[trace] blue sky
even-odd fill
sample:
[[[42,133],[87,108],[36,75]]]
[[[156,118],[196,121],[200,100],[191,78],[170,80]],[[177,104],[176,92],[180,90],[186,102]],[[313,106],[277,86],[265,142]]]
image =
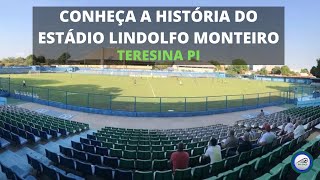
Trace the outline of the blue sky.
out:
[[[196,1],[182,0],[114,0],[116,1],[109,0],[8,0],[2,2],[0,14],[0,58],[12,56],[26,56],[32,52],[32,7],[35,6],[131,6],[191,6],[195,7],[208,6],[285,6],[285,63],[292,68],[297,69],[304,67],[309,68],[316,64],[316,59],[320,57],[320,17],[319,12],[320,4],[320,0],[307,0],[303,1],[299,0],[217,0],[198,0]]]

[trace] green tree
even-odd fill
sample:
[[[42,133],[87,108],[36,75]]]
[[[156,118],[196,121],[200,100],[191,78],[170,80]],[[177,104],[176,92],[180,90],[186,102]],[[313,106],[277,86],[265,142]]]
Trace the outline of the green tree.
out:
[[[46,58],[43,56],[39,56],[37,57],[35,62],[37,63],[35,64],[41,64],[46,63]]]
[[[18,58],[12,57],[7,57],[9,58],[5,58],[1,59],[2,64],[5,66],[24,66],[26,61],[26,59],[21,57],[16,57]]]
[[[26,57],[25,65],[33,65],[36,60],[36,56],[32,54]]]
[[[262,68],[258,71],[257,72],[258,74],[263,75],[268,75],[268,72],[266,68],[264,67]]]
[[[299,76],[300,74],[296,72],[292,71],[290,71],[290,75],[293,76]]]
[[[216,67],[216,70],[222,70],[221,64],[222,65],[221,63],[215,60],[211,60],[208,62]]]
[[[243,74],[247,71],[249,70],[248,66],[245,60],[241,59],[236,59],[232,61],[232,65],[229,66],[227,70],[227,72],[231,72],[229,73],[233,72],[237,74]]]
[[[320,58],[316,60],[317,62],[317,66],[313,66],[310,71],[310,73],[314,76],[318,78],[320,78]]]
[[[247,64],[245,60],[241,59],[235,59],[233,60],[232,61],[232,65],[246,65],[247,68]]]
[[[271,74],[276,74],[280,75],[281,73],[281,68],[277,66],[273,68],[272,67]]]
[[[221,65],[220,62],[219,62],[215,60],[210,60],[209,63],[213,65],[217,65],[215,66],[220,65]]]
[[[70,53],[65,52],[61,54],[57,60],[59,64],[66,64],[68,59],[72,56],[69,54]]]
[[[286,75],[287,76],[291,74],[291,71],[289,67],[285,65],[281,67],[281,73],[282,75]]]
[[[226,74],[234,75],[239,74],[235,71],[233,70],[235,69],[233,69],[229,67],[228,67],[226,71],[228,73]]]
[[[309,72],[307,68],[304,68],[300,70],[300,73],[305,73],[309,74]]]

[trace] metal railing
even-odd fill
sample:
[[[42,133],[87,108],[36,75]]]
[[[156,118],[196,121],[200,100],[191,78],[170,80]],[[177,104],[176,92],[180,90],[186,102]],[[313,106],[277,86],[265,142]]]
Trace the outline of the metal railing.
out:
[[[295,99],[297,93],[289,89],[288,91],[279,91],[251,94],[215,96],[193,97],[149,97],[125,96],[102,94],[75,92],[56,89],[32,86],[27,86],[25,87],[20,84],[11,83],[9,78],[0,78],[0,88],[4,91],[10,92],[10,96],[18,99],[47,104],[57,103],[68,108],[68,106],[77,107],[83,107],[87,108],[129,112],[154,112],[158,113],[183,112],[205,112],[219,110],[233,109],[237,108],[256,107],[282,103],[285,103]]]

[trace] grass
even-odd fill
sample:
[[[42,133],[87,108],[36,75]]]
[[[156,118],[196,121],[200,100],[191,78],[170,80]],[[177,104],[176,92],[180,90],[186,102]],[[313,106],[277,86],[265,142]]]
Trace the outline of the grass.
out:
[[[55,101],[80,106],[109,109],[119,110],[153,112],[158,112],[177,111],[202,111],[207,109],[218,109],[228,107],[238,107],[244,105],[254,105],[279,100],[283,95],[278,91],[287,91],[290,84],[280,82],[258,81],[253,80],[231,79],[197,78],[169,78],[135,77],[117,76],[95,75],[71,74],[56,73],[48,74],[14,74],[10,75],[11,81],[10,92],[19,91],[32,93],[38,95],[40,99]],[[0,86],[5,89],[8,88],[7,83],[2,81]],[[21,88],[22,80],[26,80],[27,88]],[[0,77],[8,77],[8,75],[1,75]],[[228,100],[226,105],[226,95],[228,95],[227,100]],[[160,108],[160,96],[161,98],[161,106]]]

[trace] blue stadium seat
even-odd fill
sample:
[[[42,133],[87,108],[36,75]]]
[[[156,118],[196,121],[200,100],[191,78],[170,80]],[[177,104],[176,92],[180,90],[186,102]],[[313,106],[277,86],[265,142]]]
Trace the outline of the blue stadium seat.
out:
[[[69,134],[69,133],[66,129],[60,128],[59,129],[59,133],[61,133],[61,135],[68,136]]]
[[[101,165],[102,164],[102,160],[100,155],[95,154],[87,153],[87,161],[93,164],[97,165]]]
[[[28,132],[26,132],[27,137],[26,138],[32,142],[35,143],[39,142],[41,140],[40,137],[36,136],[32,133]]]
[[[131,171],[117,169],[115,170],[114,179],[119,180],[132,180],[133,178],[133,172]]]
[[[67,148],[60,145],[59,146],[60,152],[66,156],[69,157],[73,157],[72,149],[71,148]]]
[[[15,176],[12,170],[8,167],[0,162],[0,166],[3,173],[6,175],[8,179],[15,179]]]
[[[96,150],[96,154],[98,154],[102,156],[108,156],[108,148],[104,147],[98,147],[97,145]]]
[[[91,140],[97,140],[96,136],[88,134],[87,133],[87,138]]]
[[[90,175],[93,175],[93,171],[92,166],[91,164],[78,161],[75,161],[76,163],[75,162],[76,166],[76,170],[82,172],[82,173],[88,175],[86,174]]]
[[[42,131],[46,132],[48,135],[50,131],[49,128],[44,127],[40,128],[42,129]]]
[[[3,129],[2,128],[3,132],[2,130],[3,134],[2,137],[3,137],[8,140],[12,140],[12,136],[10,132],[10,131]]]
[[[60,161],[60,165],[64,166],[71,169],[75,169],[75,163],[73,159],[72,158],[62,157],[64,156],[59,156]]]
[[[9,142],[2,138],[0,138],[0,148],[4,148],[10,145],[10,142]]]
[[[86,153],[81,151],[75,150],[73,150],[73,158],[78,159],[76,160],[86,161],[87,159]]]
[[[27,135],[28,131],[27,133],[24,129],[17,128],[18,132],[15,134],[17,134],[21,137],[22,137],[26,139],[28,139]]]
[[[18,129],[17,127],[13,126],[10,125],[11,129],[11,132],[15,134],[19,134]],[[23,137],[23,136],[22,135],[22,137]]]
[[[105,179],[113,179],[113,169],[108,167],[95,166],[95,175],[101,177]]]
[[[32,157],[28,154],[27,155],[27,159],[29,164],[38,172],[42,172],[42,164],[39,162],[40,161]]]
[[[28,125],[24,125],[24,129],[29,132],[32,132],[32,128]]]
[[[8,167],[2,164],[1,163],[2,171],[4,171],[7,177],[7,179],[18,180],[36,180],[36,178],[30,175],[27,174],[29,173],[23,170],[19,167],[16,165],[15,165]]]
[[[19,136],[13,133],[11,134],[12,136],[12,141],[20,145],[26,144],[28,141],[26,139]]]
[[[102,144],[100,141],[93,140],[91,140],[91,145],[96,146],[100,146],[101,148]]]
[[[11,131],[11,125],[7,123],[4,123],[4,128],[9,131]]]
[[[83,151],[83,148],[81,143],[77,142],[71,141],[71,144],[74,149],[81,151]]]
[[[60,164],[58,163],[60,162],[58,154],[50,151],[46,149],[45,148],[46,157],[56,164]]]
[[[80,142],[86,144],[90,145],[91,144],[89,139],[84,138],[80,137]]]
[[[118,168],[118,158],[116,157],[112,157],[104,156],[103,159],[103,164],[109,167],[116,168]]]
[[[71,173],[66,174],[64,173],[58,173],[59,179],[60,180],[86,180],[84,178],[77,176]]]
[[[37,136],[40,137],[40,131],[38,129],[32,128],[32,133]]]
[[[49,140],[53,137],[51,135],[44,131],[41,131],[40,129],[40,136],[41,138],[47,140]]]
[[[90,153],[95,154],[95,147],[93,145],[83,144],[83,149],[85,152],[89,152]]]
[[[58,131],[50,129],[49,132],[50,135],[56,138],[59,138],[61,135],[62,134],[58,132]]]
[[[58,179],[58,175],[56,171],[51,167],[44,164],[42,164],[43,171],[43,175],[44,174],[51,179]]]

